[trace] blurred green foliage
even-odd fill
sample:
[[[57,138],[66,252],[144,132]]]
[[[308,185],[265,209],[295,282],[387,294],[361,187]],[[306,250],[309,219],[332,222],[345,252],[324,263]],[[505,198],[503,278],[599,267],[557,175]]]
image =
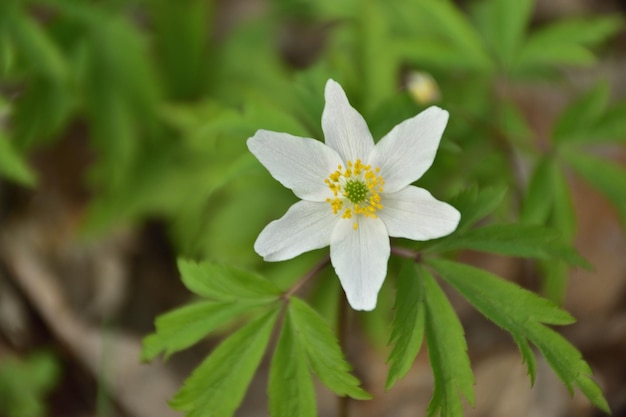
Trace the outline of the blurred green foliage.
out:
[[[57,359],[49,353],[39,352],[21,360],[14,357],[6,357],[0,358],[0,415],[11,417],[38,417],[46,415],[45,397],[56,384],[59,378],[60,368]]]
[[[247,150],[245,140],[260,128],[322,139],[320,121],[325,80],[332,77],[344,86],[352,104],[363,114],[377,140],[396,124],[431,104],[417,101],[406,82],[414,71],[427,71],[437,82],[442,98],[436,104],[450,111],[451,117],[435,165],[419,183],[439,197],[449,196],[464,215],[458,232],[449,239],[427,243],[402,241],[401,245],[431,253],[467,248],[536,259],[544,277],[544,293],[557,302],[563,297],[568,267],[585,263],[568,246],[576,234],[576,215],[568,180],[570,169],[614,202],[622,221],[626,222],[626,169],[594,153],[598,147],[626,142],[626,99],[610,97],[610,87],[603,81],[583,92],[565,77],[563,69],[589,67],[597,61],[597,53],[610,50],[610,39],[624,27],[623,19],[617,15],[581,16],[534,24],[532,0],[470,0],[464,9],[447,0],[273,0],[254,14],[233,23],[223,22],[218,2],[209,0],[4,0],[0,2],[0,176],[27,187],[37,187],[37,176],[27,161],[34,152],[64,139],[73,126],[86,126],[84,139],[96,157],[83,181],[94,192],[83,223],[85,234],[98,235],[154,217],[163,221],[179,254],[265,270],[278,287],[285,288],[316,261],[316,252],[282,264],[264,265],[253,250],[253,242],[264,225],[283,214],[295,197],[273,180]],[[577,95],[555,121],[548,143],[541,143],[511,91],[520,87],[549,85]],[[184,348],[223,322],[206,321],[182,340],[175,340],[181,323],[193,324],[197,311],[213,314],[228,302],[213,300],[164,317],[156,324],[170,336],[152,339],[150,357]],[[393,293],[387,284],[381,293],[380,308],[365,318],[366,328],[379,340],[386,340]],[[335,279],[318,279],[311,302],[330,324],[336,322],[336,299],[318,295],[338,291]],[[300,352],[297,371],[277,360],[276,376],[294,371],[308,382],[302,351],[291,327],[281,335],[281,350]],[[267,323],[255,322],[232,337],[269,334]],[[442,298],[428,275],[419,272],[434,299]],[[448,305],[425,303],[418,308],[449,312]],[[393,381],[406,369],[407,358],[398,358]],[[229,306],[224,320],[233,318],[242,306]],[[421,331],[437,324],[418,320]],[[416,346],[405,346],[397,351],[417,352]],[[437,397],[432,413],[445,405]],[[471,229],[480,220],[493,225]],[[440,368],[439,378],[448,378],[446,369]],[[238,390],[246,384],[235,377]]]

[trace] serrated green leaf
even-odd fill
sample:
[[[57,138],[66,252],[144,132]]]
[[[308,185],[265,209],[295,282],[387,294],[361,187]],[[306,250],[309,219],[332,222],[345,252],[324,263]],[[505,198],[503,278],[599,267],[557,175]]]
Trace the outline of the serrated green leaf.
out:
[[[617,209],[622,221],[626,223],[626,169],[610,161],[601,159],[597,157],[577,152],[563,152],[563,156],[576,172],[606,196],[614,205]]]
[[[477,3],[474,9],[474,13],[478,20],[477,26],[483,34],[484,41],[491,46],[494,54],[505,68],[511,63],[514,57],[523,41],[525,31],[533,9],[534,4],[534,0],[521,0],[512,2],[508,0],[491,0]]]
[[[608,104],[609,96],[609,87],[607,82],[600,82],[593,88],[583,94],[566,107],[555,124],[552,134],[553,139],[558,143],[587,137],[590,130],[598,119],[604,112]]]
[[[529,334],[529,326],[543,323],[548,324],[561,325],[570,324],[575,321],[571,315],[550,301],[490,273],[471,266],[441,259],[427,261],[438,273],[442,278],[448,282],[458,291],[479,311],[487,318],[510,333],[518,345],[524,361],[526,362],[531,381],[535,379],[535,361],[525,340],[529,339],[535,343]]]
[[[239,315],[259,305],[258,303],[241,301],[224,302],[204,301],[185,306],[159,316],[155,322],[156,332],[144,338],[141,359],[150,361],[163,352],[166,358],[174,353],[187,348]]]
[[[396,381],[404,377],[413,363],[422,345],[425,325],[425,313],[423,281],[417,273],[413,262],[405,260],[398,276],[397,281],[396,301],[395,308],[396,312],[392,324],[392,329],[389,343],[394,345],[387,360],[390,365],[385,386],[386,391],[390,389]]]
[[[600,388],[592,378],[592,370],[583,358],[580,352],[562,336],[551,329],[535,323],[528,327],[528,338],[532,340],[555,372],[572,393],[573,389],[577,388],[596,406],[605,412],[610,414],[610,408]]]
[[[34,172],[30,169],[26,163],[13,147],[6,136],[0,131],[0,173],[7,178],[26,186],[34,186],[36,182],[36,177]]]
[[[347,395],[356,399],[371,399],[370,395],[359,387],[360,381],[350,373],[351,367],[346,361],[336,338],[327,324],[311,307],[296,297],[291,297],[288,313],[290,319],[300,338],[301,343],[304,347],[312,369],[324,385],[340,396]]]
[[[425,293],[426,321],[426,337],[430,362],[435,382],[434,393],[428,408],[428,416],[432,417],[438,414],[442,417],[457,417],[462,415],[461,393],[472,406],[474,402],[474,379],[467,351],[467,346],[462,326],[456,314],[442,290],[428,271],[422,267],[417,267],[418,274],[423,282]]]
[[[210,262],[197,262],[179,258],[178,263],[178,268],[181,274],[183,282],[188,289],[198,295],[212,299],[225,301],[245,299],[265,299],[272,300],[281,294],[280,289],[270,281],[257,274],[234,266]]]
[[[186,417],[231,417],[241,402],[264,353],[278,315],[279,305],[257,319],[247,324],[224,340],[194,371],[170,402],[174,409],[187,412]]]
[[[537,225],[513,224],[494,224],[469,231],[439,242],[429,247],[429,251],[441,252],[462,249],[468,249],[510,256],[515,256],[528,258],[547,259],[557,257],[573,265],[591,268],[590,264],[562,239],[561,235],[556,230]]]
[[[477,222],[492,213],[501,203],[508,190],[504,187],[491,187],[480,189],[473,187],[467,189],[450,199],[449,203],[456,208],[462,213],[461,219],[457,228],[457,233],[467,229],[472,226]]]
[[[270,416],[275,417],[291,417],[295,416],[310,417],[317,417],[315,392],[311,375],[309,371],[305,349],[298,335],[296,325],[289,316],[285,318],[283,326],[271,364],[269,378],[268,392]]]

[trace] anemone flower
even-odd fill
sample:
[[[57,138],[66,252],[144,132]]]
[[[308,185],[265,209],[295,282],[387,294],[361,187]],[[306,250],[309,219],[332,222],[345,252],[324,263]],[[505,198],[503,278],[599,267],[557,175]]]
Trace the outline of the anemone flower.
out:
[[[283,217],[268,224],[260,234],[254,245],[255,251],[267,261],[281,261],[293,258],[302,253],[330,245],[330,259],[351,306],[356,310],[371,310],[375,308],[379,291],[386,276],[390,249],[390,236],[418,240],[429,240],[447,235],[456,230],[461,215],[453,206],[435,199],[427,190],[411,185],[431,166],[448,119],[448,112],[434,106],[397,125],[376,144],[363,118],[350,104],[341,86],[333,80],[328,80],[325,89],[325,106],[322,116],[322,127],[326,142],[260,129],[247,142],[248,148],[280,183],[294,192],[301,200],[290,207]]]

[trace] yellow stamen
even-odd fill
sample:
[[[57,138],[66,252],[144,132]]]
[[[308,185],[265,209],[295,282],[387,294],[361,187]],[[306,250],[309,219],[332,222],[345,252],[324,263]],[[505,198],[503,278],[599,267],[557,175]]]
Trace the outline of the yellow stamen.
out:
[[[338,214],[343,210],[342,215],[342,219],[350,219],[354,216],[362,215],[366,217],[377,218],[376,211],[382,209],[381,198],[379,193],[383,192],[384,181],[380,173],[380,168],[376,167],[372,170],[371,165],[364,165],[359,158],[355,162],[347,161],[345,170],[340,164],[336,171],[329,174],[328,178],[324,180],[333,194],[334,198],[327,198],[326,201],[330,204],[333,214]],[[354,230],[358,230],[358,223],[355,221],[353,225]]]

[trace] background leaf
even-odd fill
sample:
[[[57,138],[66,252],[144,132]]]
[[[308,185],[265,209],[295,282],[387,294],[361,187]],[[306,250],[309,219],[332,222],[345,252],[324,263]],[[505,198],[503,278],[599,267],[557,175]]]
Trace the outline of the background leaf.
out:
[[[624,190],[626,190],[626,170],[622,167],[615,164],[609,161],[601,159],[591,155],[575,152],[563,152],[565,159],[572,167],[579,174],[592,185],[605,195],[615,206],[623,222],[626,222],[626,198]]]

